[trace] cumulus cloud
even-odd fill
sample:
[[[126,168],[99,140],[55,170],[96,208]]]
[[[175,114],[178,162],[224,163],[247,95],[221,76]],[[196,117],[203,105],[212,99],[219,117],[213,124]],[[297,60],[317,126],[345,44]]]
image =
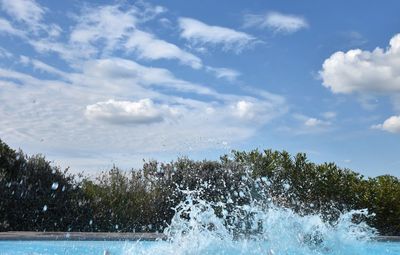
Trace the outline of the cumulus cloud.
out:
[[[98,102],[94,104],[87,106],[85,112],[86,116],[90,119],[96,119],[105,121],[116,124],[149,124],[163,121],[165,117],[176,114],[171,108],[165,105],[155,105],[151,99],[142,99],[138,101],[116,101],[112,99],[104,102]]]
[[[257,117],[255,105],[251,102],[243,100],[242,100],[233,105],[234,114],[239,117],[245,119],[253,119]]]
[[[356,49],[345,52],[336,52],[324,61],[320,74],[324,86],[328,88],[334,93],[342,93],[346,94],[355,93],[371,93],[388,94],[400,92],[400,34],[397,34],[390,40],[388,49],[377,48],[372,51],[364,51],[360,49]]]
[[[389,132],[394,133],[400,133],[400,115],[396,116],[392,116],[384,121],[382,124],[374,125],[371,127],[374,129],[378,129]]]
[[[181,30],[181,37],[187,40],[191,43],[195,45],[212,45],[210,46],[222,45],[223,50],[232,50],[236,52],[240,52],[246,47],[252,44],[256,41],[256,38],[246,33],[234,30],[229,28],[217,26],[212,26],[204,23],[198,20],[190,18],[178,18],[179,26]]]
[[[198,69],[202,67],[202,63],[201,59],[194,55],[181,49],[177,46],[171,43],[158,39],[153,35],[149,33],[139,30],[135,30],[126,42],[125,47],[129,50],[133,50],[137,52],[140,58],[153,60],[160,59],[177,59],[183,64],[189,65],[193,68]]]
[[[278,13],[280,12],[269,12],[263,15],[251,14],[245,15],[244,20],[244,27],[268,28],[278,33],[293,33],[301,29],[307,28],[309,25],[305,18],[300,16]]]

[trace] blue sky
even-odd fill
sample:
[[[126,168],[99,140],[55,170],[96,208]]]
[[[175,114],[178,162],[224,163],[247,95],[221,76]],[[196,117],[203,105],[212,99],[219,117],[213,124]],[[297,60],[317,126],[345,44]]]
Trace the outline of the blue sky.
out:
[[[123,168],[139,167],[144,159],[170,160],[186,155],[196,159],[215,159],[233,149],[244,150],[268,148],[307,153],[313,162],[333,162],[371,176],[385,174],[400,175],[400,24],[398,1],[301,1],[94,1],[65,1],[1,0],[0,16],[0,138],[13,147],[21,148],[28,153],[42,153],[62,167],[70,166],[75,171],[84,170],[88,172],[107,169],[114,164]]]

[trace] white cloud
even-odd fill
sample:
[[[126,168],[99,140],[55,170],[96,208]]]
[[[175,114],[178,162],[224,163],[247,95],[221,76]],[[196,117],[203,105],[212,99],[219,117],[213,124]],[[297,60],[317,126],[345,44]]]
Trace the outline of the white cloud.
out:
[[[233,116],[234,117],[247,124],[250,123],[258,125],[266,123],[272,119],[277,117],[281,115],[287,111],[286,104],[281,104],[276,101],[271,100],[271,98],[267,99],[243,98],[231,104],[230,108]]]
[[[116,101],[111,99],[104,102],[98,102],[94,104],[87,106],[85,112],[86,116],[90,119],[96,119],[105,121],[116,124],[149,124],[163,121],[165,117],[173,115],[175,112],[169,107],[165,105],[155,105],[151,99],[143,99],[136,101]]]
[[[95,77],[107,79],[112,78],[116,80],[130,80],[142,85],[162,88],[162,87],[182,92],[189,92],[206,95],[217,96],[219,95],[213,89],[200,85],[188,82],[177,78],[167,69],[143,66],[133,61],[119,58],[111,58],[109,59],[104,59],[88,61],[84,64],[84,70],[85,74]]]
[[[307,127],[317,127],[330,125],[330,123],[326,121],[315,118],[308,118],[304,121],[304,125]]]
[[[160,59],[177,59],[183,64],[189,65],[193,68],[198,69],[202,67],[202,63],[201,59],[192,54],[181,49],[175,45],[167,42],[163,40],[158,39],[153,35],[149,33],[139,30],[135,30],[126,42],[125,47],[129,50],[135,50],[138,54],[140,58],[153,60]]]
[[[162,151],[174,152],[215,148],[221,147],[223,142],[232,143],[243,140],[253,135],[262,125],[286,112],[286,103],[283,97],[267,93],[257,97],[219,93],[201,85],[191,83],[177,78],[165,69],[146,67],[129,60],[115,58],[87,61],[79,72],[66,74],[69,79],[64,81],[39,79],[23,73],[0,69],[0,85],[2,89],[0,109],[0,136],[13,144],[23,144],[25,149],[34,148],[32,152],[55,153],[68,154],[72,162],[79,162],[81,155],[92,155],[99,153],[104,154],[103,160],[108,160],[110,153],[117,154],[127,151],[135,154],[158,153]],[[197,96],[191,98],[190,94],[181,97],[171,92],[175,89],[200,94],[207,92],[212,99],[203,99]],[[33,65],[33,60],[29,59],[28,64]],[[142,101],[146,97],[150,101]],[[152,125],[142,125],[149,122]]]
[[[393,133],[400,133],[400,115],[396,116],[392,116],[384,121],[382,124],[380,124],[372,126],[372,128],[381,130]]]
[[[360,49],[356,49],[345,52],[336,52],[324,61],[320,75],[323,81],[323,85],[328,88],[334,93],[341,93],[348,94],[356,92],[361,93],[371,93],[390,94],[400,92],[400,34],[396,34],[390,41],[388,49],[377,48],[372,51],[364,51]]]
[[[337,114],[336,112],[329,111],[327,112],[322,113],[322,116],[326,119],[332,119],[336,118]]]
[[[111,157],[116,164],[128,158],[125,153],[129,151],[129,158],[140,158],[150,154],[159,155],[163,152],[175,154],[206,149],[224,148],[229,144],[244,140],[255,134],[263,125],[287,112],[287,104],[284,97],[261,90],[244,90],[242,86],[237,88],[234,94],[208,84],[197,83],[177,77],[169,69],[146,66],[126,57],[139,58],[147,60],[172,59],[189,66],[213,73],[219,78],[233,80],[240,74],[236,70],[225,68],[208,69],[199,58],[171,43],[166,42],[146,30],[144,22],[166,11],[162,8],[150,6],[140,1],[133,6],[127,5],[84,7],[81,15],[73,19],[76,23],[63,30],[51,25],[43,16],[46,10],[36,20],[40,30],[35,32],[22,20],[5,21],[6,26],[0,27],[6,34],[19,35],[37,51],[30,54],[24,51],[25,56],[0,48],[0,57],[12,56],[14,65],[6,69],[0,68],[0,137],[15,147],[21,146],[29,153],[42,152],[53,159],[71,163],[74,168],[95,168],[109,164]],[[241,47],[251,43],[230,39],[212,44]],[[127,45],[134,50],[134,54],[126,50]],[[221,30],[230,34],[234,30]],[[65,32],[61,38],[56,36]],[[49,33],[51,26],[55,30]],[[134,160],[129,160],[128,165]]]
[[[14,21],[22,28],[15,31],[9,30],[11,34],[22,37],[27,35],[28,30],[33,33],[33,35],[39,35],[39,32],[45,32],[48,36],[53,38],[58,37],[61,33],[62,29],[58,25],[50,23],[48,24],[43,21],[44,14],[47,12],[47,9],[35,1],[33,0],[14,0],[10,1],[6,0],[1,0],[1,7],[12,19]],[[3,21],[2,23],[1,25],[5,25]]]
[[[242,74],[236,70],[228,68],[220,68],[207,66],[206,69],[208,71],[214,74],[217,78],[221,79],[225,79],[232,82],[233,81],[234,81]]]
[[[0,58],[9,58],[13,57],[13,54],[7,50],[2,47],[0,47]]]
[[[169,19],[164,17],[165,18],[160,18],[159,21],[162,26],[168,29],[171,28],[173,28],[173,24],[172,23]]]
[[[301,114],[295,114],[293,115],[294,119],[299,123],[295,126],[287,126],[282,128],[282,130],[298,135],[308,134],[312,134],[326,132],[332,130],[332,124],[331,120],[323,119],[308,116]]]
[[[36,70],[40,70],[40,71],[48,73],[57,75],[63,77],[67,77],[66,73],[55,68],[41,61],[36,59],[32,59],[26,56],[22,55],[20,57],[20,62],[24,65],[30,65]]]
[[[241,118],[246,119],[253,119],[256,117],[255,106],[252,102],[244,101],[246,100],[242,100],[233,105],[234,114]]]
[[[136,8],[131,7],[126,10],[122,10],[122,7],[118,5],[102,6],[95,8],[88,8],[84,9],[80,16],[76,17],[78,23],[73,29],[70,36],[70,42],[74,45],[79,46],[82,50],[89,49],[89,50],[97,53],[99,50],[99,46],[97,43],[101,41],[105,46],[103,51],[111,51],[119,47],[124,39],[133,31],[136,26],[137,21],[136,14],[137,13]]]
[[[202,87],[176,78],[166,70],[140,66],[129,60],[115,59],[89,61],[79,73],[69,73],[69,81],[43,80],[18,72],[0,69],[2,93],[0,95],[0,113],[1,137],[16,144],[25,144],[25,147],[36,147],[34,151],[51,152],[73,151],[86,154],[100,152],[97,148],[108,148],[100,153],[107,155],[127,151],[134,153],[150,153],[165,150],[170,152],[187,151],[189,147],[195,150],[220,147],[222,141],[232,142],[244,140],[255,133],[260,126],[272,119],[283,114],[286,104],[283,98],[276,95],[259,98],[222,94],[215,92],[209,94],[215,100],[202,100],[197,97],[191,99],[190,96],[180,97],[160,88],[158,84],[174,87],[174,82],[178,83],[178,89],[187,85],[192,93],[202,93]],[[145,123],[152,123],[152,125],[131,125],[138,122]],[[103,124],[99,125],[97,120],[102,120]],[[141,101],[144,97],[151,101]],[[118,123],[117,127],[108,125]]]
[[[249,27],[268,28],[274,30],[275,32],[286,33],[293,33],[301,29],[306,28],[309,26],[307,21],[302,17],[294,15],[284,14],[277,12],[269,12],[263,15],[249,14],[245,16],[244,27]]]
[[[138,29],[137,26],[153,18],[166,10],[162,7],[158,6],[152,6],[143,2],[138,2],[137,5],[112,5],[100,6],[89,8],[84,8],[79,16],[75,16],[76,25],[73,27],[69,37],[69,43],[65,44],[50,40],[43,39],[39,40],[29,40],[29,43],[38,51],[42,53],[49,51],[57,53],[68,62],[72,62],[76,65],[77,60],[83,61],[87,59],[96,58],[103,58],[112,55],[119,50],[136,53],[137,57],[148,60],[169,59],[174,59],[195,69],[199,69],[203,66],[200,58],[180,48],[174,44],[165,41],[158,38],[153,34]]]
[[[181,31],[181,37],[187,40],[193,44],[198,46],[207,45],[222,45],[224,50],[232,50],[236,52],[241,52],[244,48],[249,46],[255,42],[256,38],[246,33],[234,30],[229,28],[217,26],[211,26],[204,23],[198,20],[190,18],[179,18],[179,24]]]
[[[33,0],[2,0],[1,3],[2,9],[15,19],[19,21],[23,22],[30,26],[37,26],[42,19],[45,12],[45,9]]]
[[[341,35],[344,39],[348,41],[347,44],[352,47],[364,45],[368,41],[360,32],[356,31],[345,31],[347,32],[342,32]]]
[[[393,105],[394,111],[396,112],[400,112],[400,94],[395,94],[397,95],[393,95],[391,98],[391,101]]]
[[[0,19],[0,33],[4,33],[20,37],[24,37],[24,32],[14,27],[13,26],[8,20],[1,18]]]

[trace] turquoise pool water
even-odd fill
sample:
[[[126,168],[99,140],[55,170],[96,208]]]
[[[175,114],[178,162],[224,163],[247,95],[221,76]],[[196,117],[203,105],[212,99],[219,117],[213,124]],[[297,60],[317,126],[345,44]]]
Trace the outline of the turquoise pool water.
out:
[[[181,250],[177,250],[171,246],[168,242],[134,242],[112,241],[0,241],[0,255],[86,255],[90,254],[97,255],[104,255],[106,250],[111,255],[146,254],[152,254],[156,255],[171,254],[177,255],[182,254],[188,255],[207,254],[225,254],[223,255],[249,254],[276,255],[283,254],[287,255],[306,254],[302,248],[300,252],[287,250],[283,246],[281,250],[270,250],[266,242],[264,248],[258,244],[250,242],[247,243],[239,242],[235,246],[227,247],[209,247],[205,249],[203,247],[198,250],[185,250],[184,246]],[[400,243],[392,242],[369,242],[360,246],[356,249],[338,249],[332,250],[320,249],[308,250],[310,255],[318,254],[351,255],[400,255]]]

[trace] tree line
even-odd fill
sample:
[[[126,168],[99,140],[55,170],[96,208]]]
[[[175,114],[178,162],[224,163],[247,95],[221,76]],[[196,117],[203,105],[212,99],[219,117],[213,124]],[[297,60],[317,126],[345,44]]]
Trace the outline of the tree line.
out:
[[[101,172],[95,179],[72,174],[53,165],[41,155],[27,156],[20,150],[16,151],[0,140],[0,231],[83,231],[106,232],[161,232],[170,222],[174,214],[173,208],[184,199],[184,195],[176,190],[202,190],[201,198],[213,202],[222,202],[229,208],[228,198],[232,204],[247,204],[252,191],[250,180],[264,180],[269,198],[276,204],[295,210],[298,214],[321,214],[326,221],[334,221],[341,213],[354,209],[368,209],[371,217],[363,219],[383,235],[400,235],[400,180],[394,176],[386,175],[371,178],[367,178],[349,169],[340,168],[334,163],[315,164],[309,161],[303,152],[292,157],[288,152],[271,150],[233,151],[231,155],[224,155],[214,161],[209,160],[197,161],[186,158],[180,158],[175,161],[166,163],[154,161],[145,162],[141,169],[124,171],[114,167],[108,171]],[[250,187],[244,196],[237,193],[243,186]],[[217,213],[223,209],[216,208]]]

